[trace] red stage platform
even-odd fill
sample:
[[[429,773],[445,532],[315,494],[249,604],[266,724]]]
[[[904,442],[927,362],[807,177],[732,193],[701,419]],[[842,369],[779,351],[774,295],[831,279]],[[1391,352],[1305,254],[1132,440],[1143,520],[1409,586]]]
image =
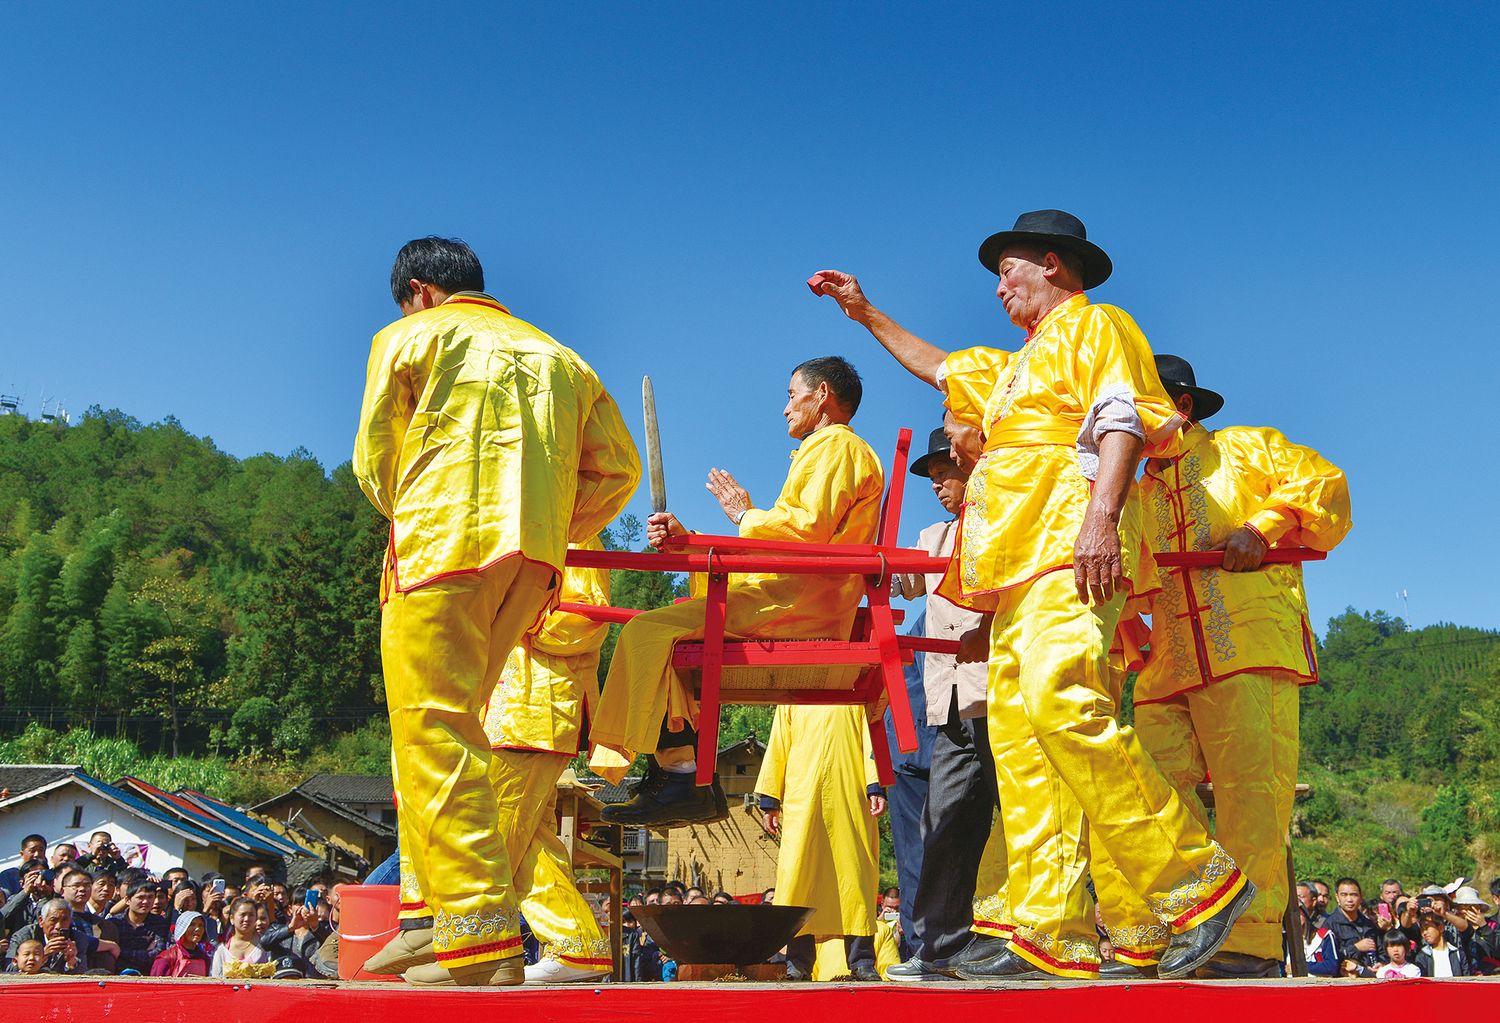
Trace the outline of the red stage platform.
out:
[[[865,984],[675,984],[420,991],[394,984],[156,980],[116,978],[35,979],[10,976],[0,980],[0,1018],[10,1021],[32,1020],[125,1023],[342,1023],[414,1023],[439,1017],[573,1023],[583,1020],[678,1023],[710,1019],[715,1023],[802,1023],[869,1023],[874,1019],[923,1020],[1045,1019],[1049,1023],[1099,1023],[1103,1021],[1217,1020],[1228,1023],[1246,1020],[1368,1023],[1375,1019],[1486,1019],[1498,1003],[1500,980],[1487,978],[1435,981],[1278,980],[1253,982],[1062,982],[993,987],[955,983],[920,986]]]

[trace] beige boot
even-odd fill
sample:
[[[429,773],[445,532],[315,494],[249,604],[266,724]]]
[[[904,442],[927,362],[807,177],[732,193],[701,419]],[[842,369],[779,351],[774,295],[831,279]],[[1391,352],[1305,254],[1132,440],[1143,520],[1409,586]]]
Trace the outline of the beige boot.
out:
[[[517,955],[498,960],[490,960],[464,966],[449,967],[447,971],[453,983],[459,986],[480,986],[491,987],[521,985],[524,981],[524,956]]]
[[[409,985],[426,987],[433,986],[456,986],[456,983],[445,968],[434,962],[426,964],[415,966],[403,972],[402,977]]]
[[[381,975],[400,975],[411,968],[436,963],[433,945],[433,930],[430,926],[423,929],[400,929],[395,936],[366,962],[363,968],[366,972]]]

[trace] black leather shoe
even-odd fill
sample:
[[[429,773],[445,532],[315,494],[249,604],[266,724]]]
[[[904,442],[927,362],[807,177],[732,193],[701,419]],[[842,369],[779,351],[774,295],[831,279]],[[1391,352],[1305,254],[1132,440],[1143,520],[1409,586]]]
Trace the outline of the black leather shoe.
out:
[[[1234,924],[1249,906],[1256,893],[1256,887],[1247,879],[1241,892],[1228,904],[1213,916],[1184,932],[1173,936],[1158,965],[1158,976],[1162,979],[1177,979],[1190,976],[1218,952]]]
[[[1117,959],[1113,959],[1101,963],[1100,970],[1100,979],[1123,980],[1133,980],[1156,979],[1155,967],[1142,967]]]
[[[889,982],[909,983],[926,982],[941,982],[953,980],[954,975],[950,960],[934,963],[923,960],[919,955],[886,969],[884,979]]]
[[[856,980],[864,982],[880,982],[882,978],[872,965],[866,962],[862,962],[853,965],[851,968],[851,974]]]
[[[965,981],[991,982],[1050,979],[1051,975],[1041,970],[1007,948],[999,954],[976,963],[970,963],[957,968],[957,976]]]
[[[1227,979],[1278,978],[1282,976],[1283,969],[1280,960],[1256,957],[1246,954],[1220,951],[1195,970],[1195,977],[1202,979]]]
[[[1008,948],[1008,939],[983,934],[974,933],[967,945],[947,961],[948,971],[954,975],[965,966],[975,964],[995,957]]]
[[[697,786],[693,774],[677,774],[663,771],[653,762],[632,798],[624,803],[608,805],[601,811],[600,818],[607,823],[662,828],[711,823],[727,818],[727,800],[716,774],[709,786]]]

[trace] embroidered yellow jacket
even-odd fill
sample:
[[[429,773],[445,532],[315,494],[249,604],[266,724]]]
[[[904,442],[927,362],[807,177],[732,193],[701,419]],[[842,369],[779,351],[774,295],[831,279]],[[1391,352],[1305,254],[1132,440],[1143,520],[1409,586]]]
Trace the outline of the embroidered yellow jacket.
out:
[[[577,755],[585,708],[598,707],[600,653],[609,625],[555,610],[546,617],[539,631],[524,638],[507,658],[484,716],[484,726],[493,748]],[[559,600],[607,607],[610,599],[610,576],[608,570],[567,567],[563,573]],[[589,550],[603,550],[598,537],[574,547]]]
[[[1195,424],[1185,433],[1183,453],[1169,460],[1148,462],[1142,488],[1155,551],[1209,551],[1242,525],[1250,525],[1272,546],[1302,546],[1331,551],[1352,527],[1349,493],[1344,473],[1310,449],[1292,443],[1271,428],[1229,427],[1211,432]],[[1246,672],[1282,673],[1309,684],[1317,680],[1317,667],[1300,565],[1269,565],[1252,572],[1178,568],[1159,570],[1161,589],[1151,597],[1150,653],[1136,683],[1135,703],[1154,702]]]
[[[480,570],[515,554],[562,570],[567,544],[593,538],[628,502],[640,477],[639,457],[617,407],[591,368],[576,354],[482,293],[459,293],[438,307],[402,317],[374,337],[352,466],[366,495],[391,522],[386,584],[403,593],[447,575]]]
[[[958,420],[979,429],[985,437],[984,451],[967,484],[956,555],[939,591],[955,603],[981,611],[994,609],[996,592],[1032,581],[1043,574],[1072,567],[1073,550],[1097,473],[1099,440],[1107,430],[1125,429],[1145,438],[1147,454],[1173,454],[1182,420],[1162,388],[1147,341],[1129,315],[1114,306],[1092,304],[1078,293],[1060,304],[1038,324],[1019,353],[977,347],[949,354],[940,375],[948,407]],[[1123,569],[1137,595],[1155,585],[1154,564],[1141,541],[1143,521],[1137,488],[1132,487],[1120,520]]]

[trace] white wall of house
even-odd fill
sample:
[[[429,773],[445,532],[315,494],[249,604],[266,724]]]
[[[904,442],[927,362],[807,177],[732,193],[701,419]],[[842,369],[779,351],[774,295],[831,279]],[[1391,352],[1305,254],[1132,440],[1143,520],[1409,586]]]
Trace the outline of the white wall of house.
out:
[[[196,852],[204,848],[203,843],[190,840],[129,809],[109,801],[76,783],[70,783],[0,810],[0,869],[19,866],[21,841],[27,834],[42,834],[49,842],[49,862],[52,845],[72,840],[83,852],[92,833],[98,830],[108,830],[128,861],[158,874],[170,868],[182,865],[190,849]],[[144,854],[144,863],[137,863],[135,857]]]

